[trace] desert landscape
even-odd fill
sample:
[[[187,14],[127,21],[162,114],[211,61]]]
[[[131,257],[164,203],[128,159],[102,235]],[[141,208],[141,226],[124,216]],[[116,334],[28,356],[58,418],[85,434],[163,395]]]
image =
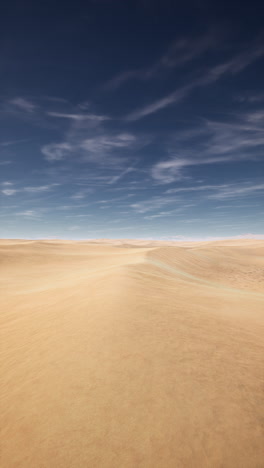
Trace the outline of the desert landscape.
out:
[[[2,468],[91,467],[115,468],[188,467],[263,467],[264,414],[263,395],[264,374],[263,370],[264,280],[264,241],[247,239],[239,241],[192,242],[178,243],[130,240],[82,242],[51,240],[42,241],[0,240],[1,316],[2,343],[1,348],[1,464]]]

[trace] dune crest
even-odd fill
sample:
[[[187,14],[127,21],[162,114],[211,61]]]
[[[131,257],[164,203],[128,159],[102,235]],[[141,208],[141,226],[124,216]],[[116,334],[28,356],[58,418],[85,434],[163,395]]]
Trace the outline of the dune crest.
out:
[[[2,468],[21,467],[129,467],[156,468],[194,467],[259,467],[263,465],[264,415],[263,404],[264,240],[251,240],[180,243],[131,240],[84,242],[1,240],[0,245],[0,259],[2,352],[1,409],[1,464]]]

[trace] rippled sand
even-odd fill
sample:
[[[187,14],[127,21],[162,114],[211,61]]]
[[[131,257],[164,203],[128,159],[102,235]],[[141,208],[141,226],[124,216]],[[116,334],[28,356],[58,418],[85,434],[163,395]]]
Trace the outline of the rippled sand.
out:
[[[70,468],[75,467],[130,468],[197,468],[260,468],[264,466],[264,328],[264,241],[236,241],[174,244],[153,242],[119,241],[114,242],[18,241],[1,240],[0,245],[1,370],[1,467],[6,468]]]

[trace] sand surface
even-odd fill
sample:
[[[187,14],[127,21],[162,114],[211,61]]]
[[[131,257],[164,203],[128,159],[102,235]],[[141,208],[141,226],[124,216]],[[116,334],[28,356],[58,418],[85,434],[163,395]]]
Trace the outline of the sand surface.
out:
[[[178,244],[127,240],[87,242],[0,240],[1,376],[1,468],[73,468],[77,467],[128,468],[207,468],[263,468],[264,463],[264,241],[253,240]]]

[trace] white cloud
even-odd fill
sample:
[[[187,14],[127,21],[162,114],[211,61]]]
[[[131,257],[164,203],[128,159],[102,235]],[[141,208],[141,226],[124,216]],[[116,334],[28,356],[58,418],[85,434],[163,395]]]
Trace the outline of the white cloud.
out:
[[[130,205],[131,208],[138,213],[142,213],[142,214],[146,213],[150,211],[156,211],[168,205],[175,204],[177,207],[177,209],[181,210],[185,207],[180,203],[183,202],[175,197],[174,197],[166,195],[163,195],[159,196],[155,196],[149,199],[134,203]]]
[[[36,110],[37,106],[29,100],[22,97],[18,97],[9,101],[10,104],[20,110],[24,111],[28,113],[32,113]]]
[[[228,154],[233,155],[234,158],[240,155],[242,159],[244,154],[248,149],[253,148],[261,147],[264,143],[263,126],[264,112],[253,112],[255,113],[241,114],[236,121],[230,122],[217,122],[209,121],[205,122],[205,132],[207,132],[208,139],[205,148],[206,153],[213,154]]]
[[[84,161],[86,161],[100,165],[101,164],[106,164],[109,166],[117,164],[121,167],[128,161],[123,151],[129,151],[139,146],[143,142],[130,133],[123,132],[115,134],[110,134],[100,131],[97,135],[93,135],[88,138],[84,136],[87,131],[85,133],[81,132],[81,134],[77,133],[69,134],[68,141],[46,145],[41,150],[45,157],[49,161],[59,161],[73,155]]]
[[[7,196],[11,196],[15,194],[16,192],[17,194],[17,190],[15,189],[5,189],[1,190],[2,193]]]
[[[36,186],[31,186],[18,189],[12,188],[10,188],[15,184],[12,183],[7,181],[0,184],[5,187],[9,187],[4,189],[0,191],[5,195],[9,196],[19,192],[37,193],[46,192],[51,190],[55,187],[61,184],[57,183],[53,183],[48,185]]]
[[[120,133],[114,136],[108,135],[104,135],[88,138],[84,140],[80,143],[80,147],[85,150],[92,154],[96,154],[96,155],[104,153],[116,149],[130,147],[136,141],[136,137],[134,135],[127,133]]]
[[[93,191],[93,189],[89,187],[90,188],[85,188],[78,191],[73,195],[72,194],[71,198],[76,200],[85,198],[87,195],[92,193]]]
[[[163,211],[152,215],[144,216],[144,219],[151,220],[157,218],[164,217],[168,217],[174,215],[175,215],[176,212],[177,214],[177,210],[172,210],[168,211]]]
[[[218,191],[217,193],[209,195],[208,198],[215,199],[219,199],[221,200],[227,198],[232,198],[239,197],[248,196],[251,194],[255,195],[257,193],[255,192],[264,191],[264,184],[254,184],[250,186],[233,186],[225,187]]]
[[[206,192],[203,196],[203,198],[214,199],[220,200],[239,197],[248,196],[251,194],[255,196],[256,192],[264,191],[264,184],[255,184],[252,182],[250,183],[242,183],[207,185],[195,186],[174,188],[166,191],[166,194],[172,194],[182,192],[189,192],[202,191]],[[240,205],[243,206],[253,206],[251,205]],[[234,206],[238,207],[238,205],[234,205]]]
[[[25,191],[31,193],[45,192],[50,190],[54,188],[56,186],[61,185],[57,183],[53,183],[53,184],[38,186],[25,187],[24,190]]]
[[[171,189],[169,189],[164,193],[171,194],[181,192],[203,191],[211,190],[215,190],[215,189],[228,187],[228,185],[226,184],[221,184],[219,185],[205,185],[195,186],[183,187],[179,187]]]
[[[121,172],[117,175],[112,177],[108,183],[110,184],[114,184],[124,177],[127,174],[135,170],[134,169],[133,167],[128,167],[128,168]]]
[[[20,140],[12,140],[8,141],[0,142],[0,146],[2,147],[6,147],[14,145],[16,145],[30,141],[27,139],[22,139]]]
[[[151,172],[153,178],[159,182],[165,184],[186,178],[182,172],[183,169],[188,166],[206,165],[208,164],[228,162],[235,159],[231,156],[222,156],[220,157],[213,157],[205,159],[200,159],[176,158],[165,161],[162,161],[154,165]]]
[[[83,121],[87,120],[102,121],[109,120],[110,118],[106,116],[93,114],[79,114],[67,113],[51,112],[47,112],[47,115],[54,117],[67,119],[75,121]]]
[[[256,103],[263,102],[264,100],[264,93],[258,93],[254,94],[250,93],[252,94],[241,95],[237,96],[234,98],[236,101],[248,103]]]
[[[178,179],[179,181],[182,177],[182,169],[186,166],[191,165],[190,160],[184,159],[178,158],[180,159],[173,159],[165,161],[162,161],[154,165],[152,169],[151,174],[153,178],[161,183],[170,183]]]
[[[61,160],[68,156],[72,153],[73,149],[72,145],[66,142],[61,142],[63,143],[56,143],[50,144],[43,146],[41,150],[45,157],[48,161],[56,161]]]
[[[248,66],[264,54],[264,49],[263,45],[258,47],[255,47],[240,54],[228,61],[216,66],[212,67],[203,75],[171,93],[168,95],[130,113],[126,118],[126,120],[131,121],[138,120],[146,116],[154,113],[161,109],[168,107],[170,105],[180,101],[190,94],[194,89],[208,85],[218,80],[227,74],[233,75],[242,71]]]
[[[24,211],[15,213],[17,214],[15,215],[21,216],[26,218],[35,219],[39,219],[40,217],[40,213],[38,211],[34,210],[26,210]]]
[[[1,183],[1,185],[6,186],[12,186],[13,184],[13,183],[9,181],[5,181]]]
[[[218,35],[218,31],[211,31],[199,38],[183,38],[171,44],[166,53],[162,56],[151,66],[147,68],[126,71],[118,75],[105,84],[105,89],[116,89],[124,83],[132,79],[145,81],[154,77],[167,70],[180,67],[193,60],[199,57],[209,49],[213,48],[219,40]]]
[[[180,101],[186,97],[195,86],[196,88],[196,83],[191,83],[191,84],[184,86],[181,88],[160,99],[156,100],[152,103],[137,110],[130,113],[125,120],[132,121],[138,120],[148,115],[155,113],[159,110],[169,106],[170,105]]]
[[[259,46],[255,46],[247,50],[246,50],[234,57],[230,60],[226,62],[216,66],[212,68],[210,73],[218,78],[227,73],[235,74],[243,70],[253,62],[263,56],[264,52],[263,44]]]
[[[258,152],[264,145],[263,125],[264,121],[264,111],[260,110],[254,112],[239,114],[233,121],[219,122],[215,121],[203,120],[198,128],[186,130],[174,136],[172,141],[169,145],[169,152],[172,154],[179,153],[178,157],[173,156],[168,159],[159,162],[153,165],[151,172],[152,178],[160,183],[171,183],[175,181],[184,179],[186,176],[185,168],[193,166],[226,163],[232,163],[250,160],[251,161],[260,159],[263,155]]]

